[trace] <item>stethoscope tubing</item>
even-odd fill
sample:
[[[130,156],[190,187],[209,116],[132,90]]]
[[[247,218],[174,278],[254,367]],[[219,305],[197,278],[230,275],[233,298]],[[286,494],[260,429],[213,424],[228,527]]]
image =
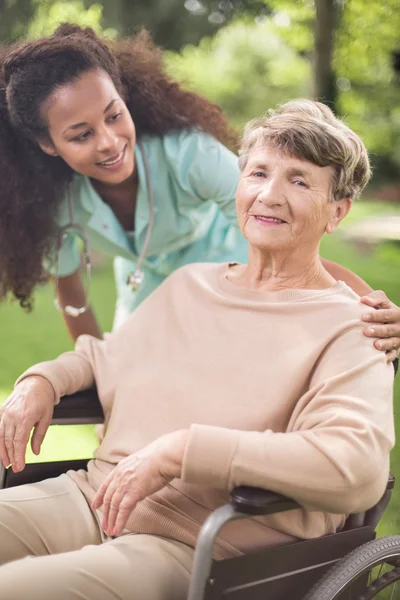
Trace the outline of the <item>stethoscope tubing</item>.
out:
[[[135,292],[143,280],[144,274],[141,269],[143,263],[146,257],[154,227],[155,218],[154,193],[148,160],[141,141],[139,139],[137,143],[142,155],[144,166],[149,205],[149,222],[142,250],[139,255],[134,273],[128,279],[128,283]],[[57,269],[59,264],[63,235],[69,231],[74,230],[82,237],[84,244],[86,269],[90,280],[91,265],[90,245],[87,233],[84,228],[75,221],[75,215],[72,188],[72,181],[68,186],[68,199],[69,223],[60,229],[57,247]],[[57,310],[64,312],[70,316],[76,317],[87,311],[89,307],[90,291],[90,281],[89,283],[84,305],[80,307],[67,306],[63,307],[60,305],[56,294],[54,301]],[[56,278],[56,293],[58,286],[58,275]]]

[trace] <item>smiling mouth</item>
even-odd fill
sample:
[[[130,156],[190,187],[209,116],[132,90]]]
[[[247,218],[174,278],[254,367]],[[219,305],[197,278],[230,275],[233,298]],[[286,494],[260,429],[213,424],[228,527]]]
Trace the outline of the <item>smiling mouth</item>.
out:
[[[113,157],[110,159],[97,163],[98,165],[103,166],[111,166],[115,165],[119,162],[120,162],[123,157],[127,146],[125,146],[121,152],[115,157]]]
[[[260,221],[273,223],[278,224],[286,224],[287,222],[281,219],[273,217],[267,217],[260,215],[254,215],[255,219]]]

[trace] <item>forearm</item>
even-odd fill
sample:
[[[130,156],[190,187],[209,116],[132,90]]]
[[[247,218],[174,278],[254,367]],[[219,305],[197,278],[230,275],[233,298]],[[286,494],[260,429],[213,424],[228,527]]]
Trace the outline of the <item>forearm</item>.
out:
[[[59,279],[57,287],[58,292],[57,297],[60,307],[68,306],[79,307],[85,306],[87,302],[87,290],[83,287],[78,271],[70,275]],[[81,335],[87,334],[102,340],[102,332],[96,320],[93,310],[90,306],[85,312],[77,317],[70,316],[63,312],[64,321],[71,336],[74,341]]]
[[[88,334],[98,339],[103,339],[103,334],[98,324],[93,311],[90,307],[85,313],[77,317],[72,317],[64,313],[63,314],[63,319],[74,342],[80,335]]]
[[[16,385],[25,379],[31,376],[39,376],[45,378],[53,387],[55,395],[55,403],[57,404],[61,396],[72,394],[78,391],[92,387],[95,382],[93,368],[89,361],[78,352],[66,352],[53,361],[46,361],[33,366],[23,373],[17,380]]]
[[[338,341],[327,348],[323,358],[316,367],[310,382],[310,389],[297,401],[295,412],[290,418],[287,431],[245,431],[202,425],[191,425],[184,458],[182,477],[184,481],[210,487],[228,489],[241,485],[261,487],[289,496],[308,508],[340,513],[357,512],[373,505],[384,491],[389,466],[389,453],[394,441],[392,400],[393,392],[393,372],[383,357],[368,346],[366,340],[358,342],[359,327],[354,326]],[[354,353],[343,360],[346,348]],[[347,364],[347,371],[343,367],[343,363]]]
[[[90,336],[83,336],[78,339],[75,351],[67,352],[62,354],[54,360],[43,362],[33,366],[20,376],[17,383],[29,376],[36,375],[43,377],[51,383],[55,392],[55,402],[57,403],[60,397],[69,394],[92,387],[96,382],[99,373],[105,373],[107,366],[105,359],[105,349],[106,343]]]
[[[335,431],[326,431],[326,439],[330,438],[332,446],[327,447],[324,439],[320,440],[318,434],[314,437],[312,432],[304,434],[296,433],[254,432],[200,426],[192,426],[183,463],[182,476],[183,481],[208,487],[230,490],[235,487],[243,485],[268,489],[292,498],[310,510],[326,510],[330,512],[347,514],[369,508],[379,500],[386,484],[389,470],[389,451],[372,452],[360,447],[361,436],[349,429],[347,441],[342,434],[335,437]],[[342,465],[340,460],[344,454],[347,458]]]
[[[354,292],[360,296],[366,295],[372,291],[372,288],[362,279],[357,275],[348,269],[334,262],[321,258],[321,261],[325,269],[329,272],[331,276],[338,280],[344,281]]]

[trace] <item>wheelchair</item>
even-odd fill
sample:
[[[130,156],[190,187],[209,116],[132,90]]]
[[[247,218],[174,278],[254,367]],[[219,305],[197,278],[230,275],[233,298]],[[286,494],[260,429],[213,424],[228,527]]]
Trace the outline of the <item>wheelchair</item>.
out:
[[[187,600],[400,600],[400,536],[389,536],[376,539],[375,529],[389,502],[395,479],[390,476],[385,493],[377,505],[365,512],[349,516],[342,531],[316,539],[301,541],[219,561],[212,560],[213,544],[223,526],[233,520],[297,509],[299,505],[291,499],[269,491],[256,488],[242,487],[235,488],[231,494],[231,502],[213,512],[204,523],[197,540],[192,575]],[[88,390],[63,397],[55,408],[52,425],[78,424],[99,424],[103,422],[103,412],[95,390]],[[20,474],[0,466],[0,488],[30,483],[59,475],[70,469],[86,468],[87,459],[46,463],[29,464]]]

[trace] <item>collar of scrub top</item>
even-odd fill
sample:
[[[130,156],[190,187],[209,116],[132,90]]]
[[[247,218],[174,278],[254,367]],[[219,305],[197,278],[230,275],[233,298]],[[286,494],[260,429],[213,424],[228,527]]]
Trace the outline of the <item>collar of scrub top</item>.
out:
[[[90,305],[91,262],[91,258],[88,237],[86,231],[75,220],[72,190],[72,182],[68,187],[68,195],[69,223],[60,229],[58,234],[55,285],[55,291],[54,306],[61,312],[73,317],[77,317],[86,312]],[[62,307],[58,300],[58,291],[61,250],[64,237],[71,233],[82,241],[84,262],[87,278],[84,304],[80,307],[76,307],[69,305]],[[144,280],[144,273],[141,267],[146,256],[154,226],[155,215],[154,204],[154,195],[147,156],[144,151],[142,143],[138,139],[137,143],[142,154],[147,188],[148,192],[149,210],[149,222],[142,250],[138,258],[135,271],[129,274],[127,280],[127,285],[131,288],[133,292],[136,292]]]

